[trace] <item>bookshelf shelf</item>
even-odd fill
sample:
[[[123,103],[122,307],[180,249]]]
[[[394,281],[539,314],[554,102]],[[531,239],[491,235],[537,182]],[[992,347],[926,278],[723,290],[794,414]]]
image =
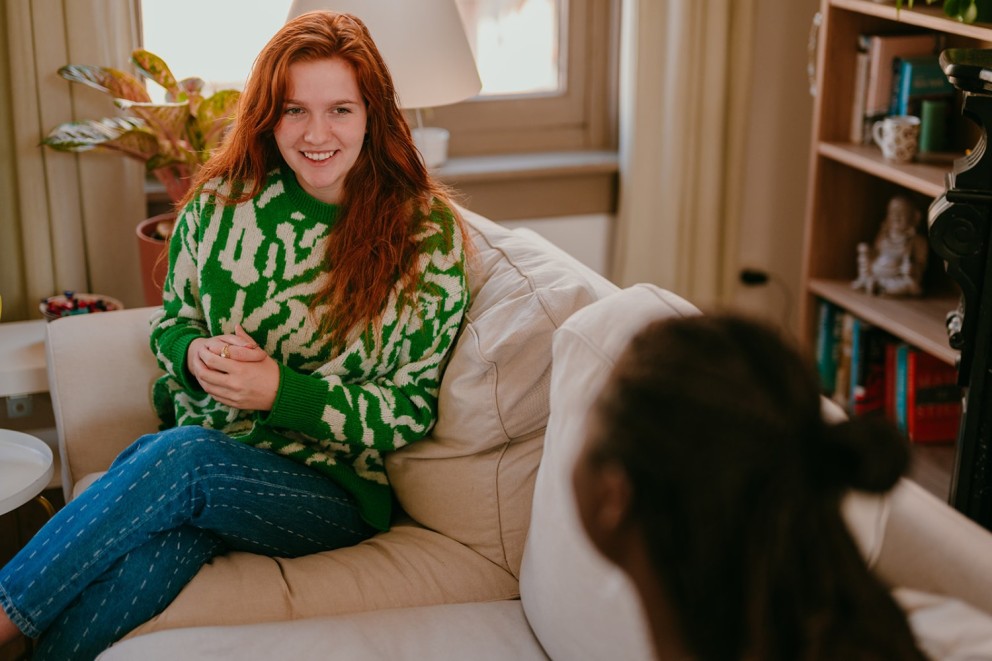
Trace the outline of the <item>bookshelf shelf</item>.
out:
[[[865,15],[884,19],[905,25],[929,29],[951,35],[980,40],[988,40],[990,28],[987,24],[967,24],[948,19],[940,6],[928,6],[918,3],[913,8],[897,10],[894,1],[883,3],[867,0],[831,0],[829,4],[835,7]]]
[[[894,164],[885,160],[877,147],[846,143],[824,142],[818,145],[819,153],[825,157],[932,198],[941,195],[944,191],[946,174],[949,168],[949,164],[935,165],[919,163]]]
[[[858,317],[925,351],[952,365],[956,363],[958,352],[948,345],[945,322],[946,314],[957,307],[958,297],[889,298],[869,295],[851,289],[849,281],[815,279],[810,281],[808,289],[812,293],[854,314]]]

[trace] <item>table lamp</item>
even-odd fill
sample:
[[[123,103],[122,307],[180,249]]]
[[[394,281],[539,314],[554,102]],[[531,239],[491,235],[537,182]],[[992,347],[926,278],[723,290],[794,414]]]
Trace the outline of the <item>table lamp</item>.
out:
[[[428,167],[436,167],[444,163],[447,157],[448,130],[423,126],[421,109],[455,103],[474,96],[481,90],[481,82],[459,13],[454,0],[292,0],[287,20],[310,11],[325,10],[353,14],[365,23],[391,73],[401,108],[415,110],[418,125],[412,131],[415,143]]]

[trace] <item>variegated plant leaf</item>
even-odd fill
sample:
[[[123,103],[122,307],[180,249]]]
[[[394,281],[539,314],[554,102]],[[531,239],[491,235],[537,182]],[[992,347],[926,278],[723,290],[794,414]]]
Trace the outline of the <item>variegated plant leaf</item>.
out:
[[[154,81],[166,90],[166,92],[177,99],[182,92],[176,79],[167,65],[160,57],[144,49],[137,49],[132,52],[131,61],[138,69],[141,74]]]
[[[65,123],[52,130],[41,143],[60,151],[82,152],[92,150],[104,150],[115,151],[139,160],[147,161],[160,151],[157,138],[141,118],[116,117],[99,120],[89,120]]]
[[[221,143],[233,120],[241,93],[237,90],[221,90],[204,100],[199,106],[196,113],[196,129],[198,141],[198,149],[205,154],[202,160]]]
[[[144,102],[151,100],[142,82],[130,74],[113,68],[85,65],[65,65],[58,70],[59,75],[72,82],[77,82],[99,90],[117,98],[123,98],[131,101]]]
[[[177,143],[184,139],[186,122],[189,117],[188,104],[184,102],[159,104],[130,102],[122,99],[115,99],[115,104],[118,108],[134,114],[143,119],[154,132],[158,133],[166,143]]]
[[[189,77],[179,81],[177,86],[178,94],[166,93],[166,102],[175,102],[190,101],[191,107],[191,114],[195,114],[197,105],[202,98],[202,91],[206,84],[202,78],[196,77]]]

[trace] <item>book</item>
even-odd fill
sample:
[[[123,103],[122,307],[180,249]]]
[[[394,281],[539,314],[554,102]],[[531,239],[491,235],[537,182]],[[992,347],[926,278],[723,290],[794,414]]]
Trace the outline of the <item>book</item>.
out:
[[[839,347],[836,370],[834,380],[835,386],[832,398],[836,403],[849,412],[849,407],[851,387],[851,376],[854,332],[856,319],[853,315],[842,311],[838,311],[840,330]]]
[[[887,419],[897,423],[897,401],[899,397],[904,397],[904,383],[901,392],[897,385],[897,368],[898,354],[900,347],[906,347],[906,344],[891,338],[885,343],[884,358],[885,386],[885,402],[883,411]]]
[[[915,56],[932,55],[938,52],[940,37],[936,33],[873,34],[859,35],[858,48],[867,54],[867,74],[865,82],[864,121],[862,126],[869,125],[887,115],[891,106],[892,92],[893,64],[897,58],[905,58]],[[870,130],[865,136],[866,141],[870,141]]]
[[[859,319],[855,319],[852,338],[851,367],[851,392],[849,400],[849,410],[854,416],[883,411],[885,404],[885,347],[887,336],[883,331]]]
[[[856,57],[850,131],[849,136],[850,142],[854,144],[864,144],[870,140],[870,135],[865,124],[866,110],[866,90],[868,75],[869,56],[866,50],[859,50]]]
[[[941,68],[938,57],[929,55],[916,57],[900,57],[895,60],[894,65],[892,96],[889,111],[893,115],[911,115],[920,116],[921,102],[926,99],[953,99],[954,89]]]
[[[962,411],[962,394],[957,382],[957,369],[926,352],[915,348],[908,353],[906,368],[906,432],[911,442],[920,443],[952,442],[956,440]]]
[[[818,303],[818,331],[816,349],[816,359],[822,392],[829,395],[835,391],[836,385],[835,379],[840,348],[840,312],[836,306],[825,300],[820,299]]]
[[[906,395],[907,377],[907,359],[910,349],[909,345],[901,343],[896,346],[895,353],[894,392],[894,400],[895,416],[894,421],[899,430],[906,434],[907,428],[907,399]]]

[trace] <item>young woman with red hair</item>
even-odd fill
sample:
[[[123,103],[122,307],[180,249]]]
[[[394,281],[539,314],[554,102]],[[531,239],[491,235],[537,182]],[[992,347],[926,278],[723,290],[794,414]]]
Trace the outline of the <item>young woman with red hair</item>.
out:
[[[69,504],[0,572],[0,643],[20,633],[40,638],[35,658],[92,658],[131,629],[161,611],[209,559],[233,549],[289,558],[354,544],[389,527],[392,498],[383,455],[424,437],[435,422],[439,381],[467,305],[463,233],[458,216],[421,161],[397,104],[391,77],[365,26],[353,16],[315,11],[288,22],[260,53],[241,99],[236,121],[222,148],[201,171],[179,215],[161,309],[151,321],[151,347],[165,373],[154,386],[153,397],[164,431],[140,438],[117,458],[108,473]]]

